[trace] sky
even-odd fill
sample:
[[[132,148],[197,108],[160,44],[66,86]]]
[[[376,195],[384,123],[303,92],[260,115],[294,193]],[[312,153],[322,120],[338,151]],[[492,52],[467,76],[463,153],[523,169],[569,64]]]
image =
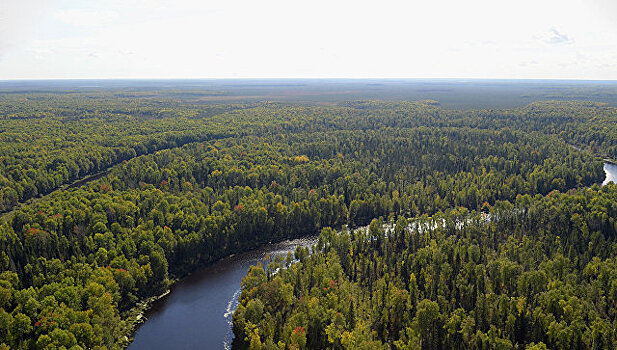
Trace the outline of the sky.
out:
[[[0,80],[24,79],[123,78],[437,78],[555,79],[617,80],[617,1],[609,0],[468,0],[380,1],[342,0],[0,0]]]

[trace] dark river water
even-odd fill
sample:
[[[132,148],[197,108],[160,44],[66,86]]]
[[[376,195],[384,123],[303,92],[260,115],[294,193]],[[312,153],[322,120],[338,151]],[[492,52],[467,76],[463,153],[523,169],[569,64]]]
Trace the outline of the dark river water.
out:
[[[317,237],[309,237],[264,246],[256,250],[231,256],[197,272],[176,283],[168,295],[154,302],[151,309],[146,313],[147,320],[135,333],[133,342],[128,348],[133,349],[230,349],[233,336],[231,328],[231,316],[237,305],[241,280],[248,271],[249,266],[262,262],[267,263],[268,255],[271,260],[277,255],[293,252],[297,246],[311,246],[317,243]]]
[[[241,280],[251,265],[266,261],[268,255],[272,258],[278,254],[285,254],[289,251],[293,252],[298,245],[309,246],[316,243],[318,237],[303,238],[265,246],[256,250],[226,258],[189,276],[176,284],[167,296],[155,302],[146,315],[148,319],[138,330],[134,336],[134,341],[128,348],[133,349],[230,349],[233,336],[231,328],[231,316],[237,305]],[[606,178],[603,185],[611,181],[617,183],[617,165],[606,163],[604,167]]]

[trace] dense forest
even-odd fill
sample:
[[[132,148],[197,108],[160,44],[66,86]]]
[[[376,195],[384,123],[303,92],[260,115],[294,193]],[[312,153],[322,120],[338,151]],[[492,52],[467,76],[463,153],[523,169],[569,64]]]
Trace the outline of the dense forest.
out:
[[[278,134],[313,133],[341,130],[377,130],[420,127],[448,127],[500,130],[516,130],[557,136],[566,142],[587,148],[595,154],[617,159],[617,132],[614,127],[615,109],[595,103],[573,102],[539,102],[523,108],[508,110],[451,111],[438,108],[432,100],[420,103],[398,102],[357,102],[325,107],[277,104],[206,105],[148,98],[135,99],[121,94],[67,94],[67,96],[54,94],[3,95],[0,100],[0,212],[8,211],[19,203],[47,194],[85,176],[96,174],[133,157],[192,143],[230,137],[255,136],[270,136]]]
[[[324,227],[312,255],[306,248],[298,248],[293,257],[278,260],[267,267],[253,266],[244,279],[240,305],[234,315],[234,329],[238,347],[273,349],[389,349],[613,349],[617,344],[615,325],[617,321],[617,276],[615,248],[617,244],[617,185],[610,184],[601,189],[595,185],[591,188],[570,191],[566,194],[555,191],[546,196],[519,195],[514,202],[500,201],[485,211],[469,211],[464,208],[451,209],[433,216],[425,215],[408,220],[401,216],[395,221],[373,220],[367,229],[334,231]]]
[[[265,103],[215,105],[131,94],[79,93],[61,94],[27,93],[4,95],[0,99],[0,211],[5,211],[0,223],[0,345],[16,349],[115,348],[129,344],[137,303],[167,291],[172,282],[223,257],[277,240],[319,233],[324,228],[356,227],[371,224],[369,232],[324,230],[313,256],[300,250],[283,271],[251,269],[233,322],[238,347],[415,347],[432,348],[534,344],[579,344],[583,348],[614,343],[610,269],[598,276],[602,266],[609,269],[614,235],[614,187],[590,187],[604,179],[601,157],[617,158],[616,109],[598,104],[579,102],[543,102],[516,109],[462,111],[441,109],[434,101],[406,102],[359,101],[328,105]],[[68,186],[76,180],[103,172],[104,176],[79,186]],[[555,258],[562,264],[560,274],[552,271]],[[386,231],[383,223],[396,222],[395,229]]]

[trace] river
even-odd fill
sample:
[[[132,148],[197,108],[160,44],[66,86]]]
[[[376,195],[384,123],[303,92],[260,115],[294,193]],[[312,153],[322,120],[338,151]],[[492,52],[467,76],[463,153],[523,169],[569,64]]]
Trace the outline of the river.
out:
[[[134,349],[230,349],[233,336],[231,328],[231,316],[237,305],[241,279],[246,273],[249,267],[261,261],[265,262],[267,256],[273,257],[294,250],[298,245],[309,246],[316,243],[317,237],[303,238],[264,246],[256,250],[226,258],[193,274],[177,283],[168,295],[154,302],[152,308],[146,313],[147,321],[139,327],[129,348]],[[617,183],[617,165],[605,162],[604,169],[606,176],[602,186],[612,181]]]
[[[603,186],[607,184],[612,181],[613,182],[617,184],[617,164],[609,163],[605,163],[604,165],[604,169],[606,176],[606,177],[602,184]]]
[[[230,349],[233,336],[231,326],[232,314],[237,306],[241,280],[247,272],[249,267],[260,262],[266,263],[277,255],[293,252],[297,246],[311,246],[317,243],[317,236],[285,241],[280,243],[270,244],[255,250],[228,257],[185,278],[174,285],[170,293],[153,303],[152,308],[146,313],[147,321],[139,327],[134,336],[134,341],[129,345],[129,349]]]

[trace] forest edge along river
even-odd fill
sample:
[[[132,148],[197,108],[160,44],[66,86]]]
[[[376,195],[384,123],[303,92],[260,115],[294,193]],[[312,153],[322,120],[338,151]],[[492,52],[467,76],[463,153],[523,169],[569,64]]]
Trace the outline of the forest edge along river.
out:
[[[295,250],[297,246],[309,247],[317,242],[317,236],[311,237],[285,241],[279,243],[269,244],[255,250],[230,256],[196,272],[180,281],[173,286],[170,293],[153,302],[151,307],[145,314],[146,322],[139,327],[134,335],[134,340],[128,347],[133,349],[230,349],[233,336],[231,321],[233,313],[238,303],[241,281],[250,266],[270,261],[277,255],[284,255]],[[606,175],[603,186],[612,181],[617,183],[617,164],[606,162],[603,167]]]
[[[267,264],[277,256],[284,255],[295,250],[297,246],[310,247],[317,243],[318,236],[305,237],[267,245],[252,251],[232,255],[194,273],[176,283],[170,293],[155,301],[145,315],[148,321],[139,327],[129,348],[136,349],[230,349],[233,336],[231,325],[232,315],[238,303],[241,281],[250,266],[260,263]]]

